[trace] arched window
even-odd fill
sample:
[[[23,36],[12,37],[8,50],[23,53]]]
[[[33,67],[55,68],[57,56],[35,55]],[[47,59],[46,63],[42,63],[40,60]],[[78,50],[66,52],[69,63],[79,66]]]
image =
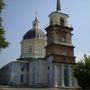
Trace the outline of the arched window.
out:
[[[21,74],[20,81],[23,82],[24,80],[24,76],[25,75]]]
[[[32,54],[32,46],[30,44],[29,49],[29,54]]]
[[[39,35],[37,35],[37,38],[39,38]]]
[[[22,66],[21,71],[24,71],[24,68]]]
[[[49,67],[48,65],[48,69],[49,71]]]
[[[52,17],[50,20],[50,24],[52,25],[53,24]]]
[[[34,28],[36,25],[36,23],[34,23]]]
[[[66,25],[65,24],[64,18],[60,18],[60,25],[62,26]]]

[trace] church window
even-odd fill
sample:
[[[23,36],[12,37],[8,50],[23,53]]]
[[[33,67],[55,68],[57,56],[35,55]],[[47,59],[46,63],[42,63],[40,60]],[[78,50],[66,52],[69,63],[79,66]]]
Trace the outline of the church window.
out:
[[[65,42],[65,38],[63,36],[61,39],[62,42]]]
[[[24,79],[24,75],[22,74],[21,74],[20,80],[22,83]]]
[[[39,35],[37,35],[37,38],[39,38]]]
[[[29,54],[32,54],[32,46],[29,46]]]
[[[35,22],[34,25],[33,23],[34,27],[36,26]]]
[[[64,18],[60,18],[60,25],[62,26],[66,25],[65,24]]]
[[[29,71],[29,65],[27,63],[27,71]]]
[[[65,55],[63,59],[64,61],[65,62],[66,62],[66,58]]]
[[[53,21],[52,22],[52,17],[50,20],[50,24],[52,25]]]
[[[51,38],[49,38],[49,43],[51,43]]]
[[[21,71],[24,71],[24,68],[22,66]]]
[[[38,47],[39,51],[38,49],[38,54],[41,54],[42,53],[42,49],[41,46]]]
[[[66,34],[66,41],[69,42],[70,42],[70,34]]]
[[[54,41],[52,37],[49,37],[48,42],[48,44],[54,43],[52,42]]]
[[[48,65],[48,69],[49,71],[49,67]]]

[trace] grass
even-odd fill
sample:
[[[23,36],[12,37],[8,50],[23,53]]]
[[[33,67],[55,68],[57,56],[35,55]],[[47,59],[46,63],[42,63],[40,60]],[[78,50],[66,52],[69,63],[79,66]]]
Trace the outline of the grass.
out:
[[[7,90],[5,89],[4,89],[0,88],[0,90]]]

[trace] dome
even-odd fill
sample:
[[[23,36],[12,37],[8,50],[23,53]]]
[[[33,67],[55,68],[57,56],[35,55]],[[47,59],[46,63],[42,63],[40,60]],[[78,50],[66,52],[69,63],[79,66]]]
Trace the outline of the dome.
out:
[[[28,39],[38,38],[41,39],[45,39],[46,37],[43,31],[39,29],[38,30],[32,29],[27,32],[26,33],[23,37],[23,40]]]
[[[31,29],[27,32],[26,33],[23,37],[23,40],[28,39],[38,38],[39,39],[45,39],[46,37],[43,31],[41,30],[39,25],[40,23],[37,18],[36,16],[35,19],[32,23],[32,29]]]

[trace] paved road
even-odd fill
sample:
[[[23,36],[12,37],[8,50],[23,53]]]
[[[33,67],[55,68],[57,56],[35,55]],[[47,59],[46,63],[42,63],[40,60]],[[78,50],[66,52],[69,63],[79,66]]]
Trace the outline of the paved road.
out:
[[[57,89],[53,88],[55,89],[51,88],[35,88],[37,89],[33,88],[4,88],[0,89],[1,90],[59,90],[61,89]]]
[[[15,87],[5,86],[1,86],[0,84],[0,90],[76,90],[76,87],[72,87],[71,89],[71,87],[61,88],[31,88],[27,87],[29,88],[25,87]],[[81,90],[79,87],[78,90]]]
[[[0,90],[60,90],[62,89],[52,88],[33,88],[21,87],[11,87],[4,85],[0,85]]]

